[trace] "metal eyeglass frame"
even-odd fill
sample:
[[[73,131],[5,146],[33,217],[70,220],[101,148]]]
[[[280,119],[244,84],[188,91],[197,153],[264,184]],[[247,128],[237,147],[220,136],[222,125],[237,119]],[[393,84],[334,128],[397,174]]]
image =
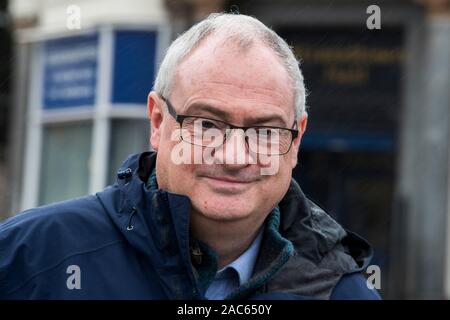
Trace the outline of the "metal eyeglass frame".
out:
[[[257,126],[245,127],[233,125],[224,121],[216,119],[204,117],[187,115],[181,115],[176,112],[174,108],[169,99],[160,96],[161,99],[166,103],[169,114],[174,118],[176,122],[180,124],[180,129],[181,131],[184,120],[188,118],[197,118],[219,122],[224,124],[230,128],[228,129],[240,129],[246,132],[246,130],[254,128],[255,129],[277,129],[286,130],[291,132],[291,139],[289,147],[286,152],[282,153],[274,154],[271,155],[282,155],[287,154],[290,150],[292,146],[293,141],[298,137],[299,131],[296,129],[294,129],[297,123],[295,120],[291,129],[287,128],[272,126]],[[224,139],[222,145],[224,144],[228,137],[224,133]],[[182,140],[194,145],[197,145],[189,141],[184,140],[181,134]],[[208,147],[207,146],[199,145],[198,146]]]

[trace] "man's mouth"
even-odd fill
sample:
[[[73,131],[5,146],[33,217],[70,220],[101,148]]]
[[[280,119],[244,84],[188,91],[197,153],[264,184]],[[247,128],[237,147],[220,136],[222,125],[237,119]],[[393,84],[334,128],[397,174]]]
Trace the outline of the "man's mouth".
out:
[[[213,190],[222,193],[233,194],[240,193],[246,190],[256,179],[243,179],[227,177],[217,176],[205,176],[201,178],[203,178]]]
[[[233,183],[250,183],[254,181],[256,179],[243,179],[227,177],[217,176],[206,176],[207,178],[216,180],[221,181]]]

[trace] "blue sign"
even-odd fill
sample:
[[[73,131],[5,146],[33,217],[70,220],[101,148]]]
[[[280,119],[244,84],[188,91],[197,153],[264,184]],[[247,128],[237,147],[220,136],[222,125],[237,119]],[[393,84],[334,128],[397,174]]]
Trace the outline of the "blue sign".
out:
[[[98,41],[98,33],[46,41],[44,45],[44,55],[43,59],[44,63],[43,86],[43,108],[48,109],[63,108],[81,106],[93,106],[95,103],[97,79]]]
[[[113,66],[114,64],[111,95],[111,101],[115,104],[141,104],[146,106],[147,96],[152,88],[155,76],[157,38],[157,33],[154,31],[125,30],[115,31],[114,38],[115,46],[113,56]]]

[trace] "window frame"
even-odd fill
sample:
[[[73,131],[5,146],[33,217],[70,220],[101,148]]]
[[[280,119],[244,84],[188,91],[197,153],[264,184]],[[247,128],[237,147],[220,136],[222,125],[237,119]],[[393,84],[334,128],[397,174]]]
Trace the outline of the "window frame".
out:
[[[86,194],[92,194],[101,190],[108,184],[108,160],[110,149],[110,144],[112,121],[119,119],[148,119],[145,104],[125,103],[115,103],[111,102],[112,79],[114,68],[113,56],[115,31],[144,31],[156,33],[155,71],[163,56],[164,50],[170,42],[171,29],[168,24],[108,24],[84,29],[78,32],[70,31],[50,35],[36,32],[27,35],[24,42],[30,42],[31,48],[31,64],[30,69],[29,98],[27,102],[27,114],[23,117],[27,130],[25,137],[23,172],[21,183],[22,187],[19,208],[22,211],[39,205],[40,189],[42,174],[42,166],[43,130],[48,125],[63,123],[91,122],[89,187]],[[98,33],[97,56],[95,104],[91,106],[80,106],[49,109],[44,109],[42,100],[44,68],[44,53],[46,41],[57,39],[62,39],[75,36],[86,35],[94,33]]]

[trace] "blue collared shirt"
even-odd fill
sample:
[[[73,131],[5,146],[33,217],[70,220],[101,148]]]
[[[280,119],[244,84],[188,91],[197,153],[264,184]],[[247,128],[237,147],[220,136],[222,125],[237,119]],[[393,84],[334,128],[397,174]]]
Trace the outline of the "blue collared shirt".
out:
[[[217,272],[213,282],[207,290],[205,295],[208,300],[222,300],[235,289],[244,284],[252,277],[253,270],[259,251],[262,239],[264,226],[262,227],[257,236],[249,248],[240,256],[235,260]]]

